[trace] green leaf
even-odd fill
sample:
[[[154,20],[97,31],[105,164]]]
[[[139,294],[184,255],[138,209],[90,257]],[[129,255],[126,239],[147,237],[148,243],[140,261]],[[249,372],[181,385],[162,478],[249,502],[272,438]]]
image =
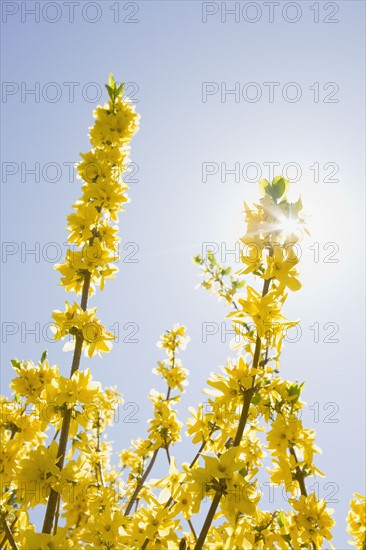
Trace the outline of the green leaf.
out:
[[[43,363],[44,363],[44,362],[47,358],[48,350],[44,350],[41,356],[41,358],[40,362]]]
[[[237,289],[238,288],[241,288],[245,286],[246,282],[247,281],[236,281],[235,285]]]
[[[277,519],[278,521],[279,526],[282,527],[285,525],[285,516],[283,511],[281,510],[279,514]]]
[[[21,368],[22,365],[20,364],[22,363],[15,359],[12,359],[11,362],[12,366],[16,369]]]
[[[108,83],[110,88],[114,88],[116,83],[115,82],[113,73],[110,73],[109,78],[109,79]]]
[[[124,82],[119,84],[115,81],[113,73],[111,73],[109,77],[108,85],[107,83],[105,86],[106,88],[109,96],[112,101],[115,102],[118,97],[119,96],[123,94],[124,87],[125,83]]]
[[[259,393],[258,393],[254,394],[254,395],[252,399],[252,403],[255,405],[256,405],[261,401],[261,397]]]
[[[265,179],[261,179],[259,182],[259,187],[262,193],[265,194],[266,194],[267,191],[266,190],[269,185],[270,187],[270,185],[269,181]]]
[[[217,265],[217,263],[216,258],[212,252],[208,252],[207,255],[207,260],[209,263],[211,267],[213,267]]]
[[[109,85],[105,85],[106,88],[109,96],[111,100],[112,99],[113,101],[114,92],[113,87],[112,89]]]
[[[288,180],[287,180],[281,176],[276,176],[273,180],[271,188],[271,196],[276,199],[278,199],[282,197],[286,192],[288,190],[289,184]]]
[[[203,261],[202,257],[200,254],[194,257],[193,258],[193,262],[197,264],[202,265]]]
[[[286,187],[285,181],[281,177],[280,179],[273,183],[271,187],[271,194],[273,198],[277,199],[281,198],[285,191]]]

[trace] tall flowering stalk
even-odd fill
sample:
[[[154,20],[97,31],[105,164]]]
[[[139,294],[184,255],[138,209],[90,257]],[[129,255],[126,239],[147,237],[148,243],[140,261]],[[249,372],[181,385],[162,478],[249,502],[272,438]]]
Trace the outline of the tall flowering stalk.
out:
[[[306,229],[300,199],[292,203],[287,197],[288,182],[282,176],[259,182],[263,197],[252,207],[245,205],[246,234],[242,239],[242,268],[233,276],[229,268],[220,265],[212,254],[194,259],[205,276],[201,286],[225,300],[236,336],[231,346],[235,352],[222,368],[207,379],[206,402],[190,408],[185,433],[197,447],[189,461],[178,467],[172,448],[181,441],[183,426],[176,407],[187,383],[187,373],[179,355],[189,341],[185,326],[175,325],[161,336],[158,345],[166,354],[153,371],[164,383],[163,391],[150,391],[153,412],[145,438],[137,437],[128,448],[118,453],[119,465],[114,464],[111,444],[104,431],[113,424],[115,414],[122,399],[116,388],[103,388],[93,380],[89,369],[80,370],[82,351],[89,358],[109,351],[113,337],[96,317],[96,307],[88,308],[88,301],[98,285],[102,291],[106,279],[114,278],[117,270],[113,263],[118,249],[117,218],[128,198],[121,176],[128,162],[129,142],[136,131],[139,118],[130,102],[122,97],[123,87],[110,78],[108,86],[109,102],[95,110],[95,125],[90,129],[91,150],[82,156],[77,173],[83,182],[82,194],[68,218],[69,241],[75,246],[58,268],[64,288],[80,296],[80,302],[66,303],[65,311],[53,311],[55,340],[68,338],[64,349],[73,351],[70,377],[62,375],[57,365],[50,365],[44,351],[39,362],[12,360],[16,375],[11,384],[13,399],[0,397],[1,454],[0,547],[15,550],[77,549],[262,550],[270,548],[295,550],[331,547],[333,521],[326,502],[308,489],[308,479],[321,474],[313,460],[318,452],[313,431],[304,427],[300,417],[302,384],[280,378],[280,359],[284,336],[298,322],[286,319],[283,309],[290,292],[300,290],[298,244]],[[270,455],[269,483],[283,487],[290,496],[287,509],[263,510],[258,476],[265,456]],[[355,494],[348,517],[348,530],[357,549],[365,550],[365,497]],[[38,533],[29,513],[36,506],[46,507],[42,531]],[[167,462],[167,474],[160,479],[151,477],[158,455]],[[208,510],[201,505],[208,499]]]
[[[54,312],[53,317],[57,324],[56,338],[62,338],[72,334],[74,351],[71,369],[70,378],[78,371],[83,347],[91,358],[95,353],[110,351],[109,341],[113,339],[113,335],[107,332],[104,327],[95,316],[96,308],[87,310],[88,300],[97,285],[103,290],[105,279],[113,279],[117,270],[113,263],[116,254],[118,241],[117,214],[123,210],[123,205],[128,201],[127,192],[128,187],[119,180],[126,167],[129,151],[128,145],[133,135],[137,131],[139,118],[130,102],[122,100],[123,85],[117,86],[112,75],[107,88],[110,98],[109,102],[102,107],[98,107],[94,114],[96,120],[90,131],[90,141],[93,149],[82,155],[83,160],[78,166],[78,176],[84,183],[82,187],[83,194],[74,206],[74,212],[68,216],[69,241],[77,246],[79,250],[69,250],[64,263],[56,266],[62,275],[61,283],[66,289],[81,295],[80,306],[74,303],[71,307],[67,302],[65,312]],[[66,408],[62,424],[57,455],[57,466],[62,472],[69,437],[72,408]],[[52,489],[48,501],[43,527],[43,533],[51,533],[55,516],[57,504],[60,496],[56,489]]]
[[[280,379],[279,360],[286,331],[297,323],[284,318],[283,309],[289,290],[295,291],[301,288],[297,270],[298,259],[295,246],[305,230],[301,199],[292,204],[286,197],[288,182],[278,175],[270,184],[266,179],[260,182],[264,197],[251,209],[245,204],[247,232],[241,241],[245,248],[241,258],[244,266],[239,275],[253,274],[256,282],[262,280],[260,291],[247,284],[245,297],[234,296],[229,287],[225,297],[234,310],[229,314],[238,337],[235,346],[238,350],[238,358],[228,363],[223,376],[215,375],[209,380],[212,410],[221,412],[214,421],[215,431],[210,440],[211,452],[219,464],[230,454],[231,469],[223,468],[223,474],[218,476],[208,472],[206,456],[206,467],[191,474],[205,483],[214,497],[194,549],[200,550],[207,539],[213,541],[217,528],[210,528],[219,507],[229,520],[225,527],[232,533],[233,541],[239,539],[244,547],[286,547],[287,542],[292,547],[304,544],[319,548],[325,539],[331,540],[330,529],[334,523],[323,501],[318,501],[315,495],[308,495],[305,484],[306,478],[319,472],[313,463],[313,456],[316,451],[313,432],[304,428],[298,414],[302,406],[300,399],[301,385]],[[265,449],[270,452],[274,468],[270,472],[270,481],[276,484],[284,484],[293,497],[290,501],[293,511],[286,514],[282,511],[261,512],[258,507],[260,500],[256,492],[257,487],[256,474],[264,456]],[[308,512],[308,530],[298,521],[301,510]],[[264,429],[262,419],[266,425],[267,441],[266,445],[255,435]],[[208,274],[213,262],[212,257],[207,267],[199,256],[196,260]],[[219,288],[222,296],[223,280],[219,278]],[[236,497],[242,488],[245,498]]]

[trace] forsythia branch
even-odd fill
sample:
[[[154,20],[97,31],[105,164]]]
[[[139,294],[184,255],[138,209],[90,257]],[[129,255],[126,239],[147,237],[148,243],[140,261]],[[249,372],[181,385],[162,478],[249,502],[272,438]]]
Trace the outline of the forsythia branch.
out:
[[[95,314],[98,308],[87,306],[97,287],[103,290],[106,281],[115,277],[118,242],[118,216],[128,201],[127,186],[121,176],[128,166],[129,144],[138,127],[139,118],[129,100],[123,97],[123,84],[117,84],[111,74],[107,87],[109,101],[94,111],[95,122],[89,133],[91,148],[77,165],[78,178],[82,180],[82,193],[67,218],[68,239],[74,250],[68,250],[63,263],[56,266],[65,290],[81,296],[79,302],[66,303],[64,311],[53,311],[55,341],[68,338],[63,350],[73,352],[70,376],[63,376],[58,366],[49,364],[45,351],[38,362],[11,360],[17,376],[11,381],[12,399],[0,396],[0,469],[2,481],[0,520],[2,547],[21,550],[26,548],[133,550],[200,550],[204,548],[313,549],[331,546],[333,521],[325,500],[306,488],[305,479],[323,474],[316,467],[314,456],[318,451],[314,431],[305,427],[301,419],[303,383],[280,378],[280,360],[286,331],[298,323],[285,318],[283,308],[289,292],[300,290],[297,244],[307,232],[300,198],[292,203],[287,196],[289,184],[282,176],[260,181],[261,199],[250,207],[244,204],[246,232],[239,242],[240,269],[232,275],[230,266],[220,265],[212,252],[194,259],[205,276],[201,286],[226,301],[235,337],[229,345],[235,352],[217,372],[212,372],[207,380],[206,401],[189,408],[185,434],[198,449],[193,459],[178,466],[172,449],[184,436],[176,407],[189,381],[179,353],[189,342],[185,326],[177,324],[163,333],[157,345],[166,353],[153,370],[167,385],[166,393],[153,389],[148,396],[154,406],[146,437],[132,440],[130,447],[119,452],[119,466],[113,462],[112,443],[106,439],[106,429],[115,422],[116,407],[123,401],[116,388],[103,388],[94,380],[89,368],[81,369],[81,353],[91,357],[109,352],[115,335],[107,331]],[[258,471],[264,468],[265,455],[272,461],[267,473],[271,486],[280,486],[289,493],[287,509],[262,510]],[[347,529],[357,550],[365,550],[366,498],[356,493],[351,501]],[[150,477],[160,449],[167,455],[167,474],[157,480]],[[36,506],[46,506],[42,533],[37,533],[29,510]],[[212,501],[200,532],[196,533],[193,516],[200,513],[206,496]]]

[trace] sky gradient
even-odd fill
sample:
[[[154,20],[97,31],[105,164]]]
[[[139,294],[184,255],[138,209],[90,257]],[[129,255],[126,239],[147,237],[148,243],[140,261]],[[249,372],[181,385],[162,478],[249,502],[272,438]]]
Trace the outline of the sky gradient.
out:
[[[141,128],[132,143],[133,172],[129,177],[131,202],[119,219],[122,246],[118,278],[90,300],[107,328],[118,329],[120,337],[108,357],[83,362],[104,385],[117,385],[127,403],[137,404],[125,408],[111,434],[117,450],[129,445],[130,439],[146,433],[146,421],[152,414],[147,395],[151,387],[163,389],[151,370],[164,354],[155,346],[160,334],[177,322],[187,325],[191,341],[181,359],[190,372],[189,385],[180,405],[182,421],[187,415],[187,407],[204,400],[201,391],[210,372],[221,366],[232,353],[223,327],[229,328],[224,304],[195,286],[199,283],[198,269],[190,260],[210,242],[234,269],[240,268],[234,254],[224,253],[234,248],[236,239],[244,234],[243,201],[254,202],[260,194],[255,180],[270,176],[270,167],[294,180],[289,197],[302,196],[312,235],[303,241],[300,271],[304,289],[288,297],[285,312],[290,319],[301,319],[301,338],[284,346],[281,371],[282,377],[306,382],[304,423],[315,431],[323,453],[315,462],[327,477],[318,480],[320,497],[330,496],[335,513],[334,543],[337,549],[348,548],[344,522],[353,492],[365,492],[364,315],[363,305],[364,165],[364,2],[316,2],[86,2],[80,1],[72,8],[65,2],[2,2],[2,180],[1,184],[2,278],[1,315],[2,323],[1,392],[7,394],[12,372],[10,358],[39,358],[46,347],[51,363],[59,364],[64,374],[68,373],[72,355],[62,352],[62,343],[50,342],[51,310],[63,308],[64,301],[75,299],[58,285],[58,274],[52,267],[65,251],[65,219],[81,189],[71,165],[90,147],[87,135],[95,105],[107,99],[103,87],[111,70],[119,82],[124,80],[141,116]],[[188,440],[173,450],[179,463],[195,454]],[[165,464],[158,462],[154,477],[165,471]],[[276,506],[285,506],[282,496],[276,494]],[[125,419],[133,409],[137,423]],[[204,336],[208,326],[215,334]]]

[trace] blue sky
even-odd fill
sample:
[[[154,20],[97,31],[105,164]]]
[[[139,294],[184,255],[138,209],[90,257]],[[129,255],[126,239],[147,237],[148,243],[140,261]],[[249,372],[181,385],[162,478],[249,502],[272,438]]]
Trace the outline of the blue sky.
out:
[[[264,2],[104,2],[76,3],[72,21],[67,3],[2,2],[2,213],[2,325],[1,386],[5,394],[12,375],[11,357],[38,359],[46,347],[51,361],[68,373],[72,355],[62,352],[62,343],[51,343],[48,328],[52,309],[62,309],[65,299],[74,299],[59,286],[52,259],[65,250],[65,218],[81,190],[69,166],[88,148],[87,129],[92,123],[92,115],[110,72],[128,84],[141,117],[141,128],[132,145],[132,159],[139,171],[130,177],[130,203],[119,221],[123,250],[119,276],[91,300],[106,327],[119,327],[121,339],[106,358],[90,361],[95,378],[107,385],[116,384],[127,402],[138,404],[137,423],[120,422],[111,433],[117,450],[128,445],[131,438],[145,434],[145,421],[152,414],[147,395],[151,387],[161,387],[151,370],[163,354],[155,346],[160,334],[175,322],[186,323],[192,341],[182,358],[190,373],[190,384],[179,409],[184,420],[187,407],[205,399],[200,393],[210,372],[224,364],[231,352],[220,331],[202,342],[203,323],[225,323],[225,305],[196,287],[199,272],[190,259],[208,242],[215,242],[220,253],[231,248],[244,231],[242,203],[257,200],[256,176],[269,177],[270,163],[276,163],[276,174],[288,169],[288,177],[300,180],[292,185],[291,197],[302,195],[312,235],[302,244],[302,292],[290,295],[286,307],[287,317],[301,320],[302,338],[284,346],[282,376],[306,382],[304,397],[308,404],[303,417],[308,427],[316,429],[318,445],[324,450],[317,463],[327,478],[318,480],[320,495],[324,497],[336,489],[334,542],[337,548],[347,548],[344,520],[353,491],[364,492],[364,377],[363,318],[364,88],[364,2],[278,2],[271,13]],[[179,462],[194,454],[188,441],[175,450]],[[123,342],[137,327],[136,342]],[[228,264],[238,268],[234,255],[227,255]],[[156,474],[163,473],[164,462],[158,463]]]

